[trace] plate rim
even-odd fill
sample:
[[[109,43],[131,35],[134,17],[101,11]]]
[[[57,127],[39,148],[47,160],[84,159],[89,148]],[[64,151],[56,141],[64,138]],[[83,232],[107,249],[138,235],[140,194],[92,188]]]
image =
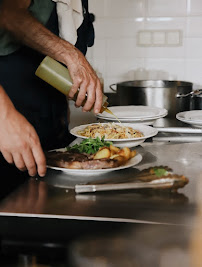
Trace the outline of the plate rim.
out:
[[[165,116],[158,116],[158,117],[147,118],[141,119],[143,118],[137,119],[132,118],[128,119],[118,118],[121,122],[125,122],[129,121],[134,122],[140,122],[138,123],[149,121],[147,122],[151,121],[156,120],[163,117]],[[110,118],[108,117],[97,117],[98,119],[109,120],[107,121],[112,121],[116,120],[116,121],[118,120],[114,117],[115,118],[111,117]],[[166,117],[167,114],[169,113],[165,114]]]
[[[137,127],[142,127],[151,129],[154,132],[149,135],[141,137],[126,139],[105,139],[105,141],[110,141],[118,143],[133,141],[135,142],[140,140],[147,139],[154,136],[158,134],[158,130],[148,125],[142,124],[135,124],[134,130],[136,126]],[[79,138],[85,139],[89,138],[84,136],[83,136],[73,133],[73,129],[74,130],[79,127],[83,127],[84,128],[90,125],[97,124],[107,124],[107,121],[106,123],[102,123],[98,122],[100,123],[91,123],[78,126],[76,126],[70,130],[70,133],[75,136]],[[134,123],[128,123],[127,126],[129,126],[129,127]],[[120,125],[120,123],[115,123],[118,124]],[[122,124],[125,126],[125,123]],[[137,130],[139,130],[138,128]]]
[[[184,121],[182,122],[187,122],[191,124],[201,123],[202,125],[202,120],[198,120],[188,119],[181,117],[180,118],[181,115],[186,113],[191,111],[182,111],[184,112],[180,112],[176,114],[176,118],[179,120]],[[202,114],[202,110],[190,110],[194,112],[195,111],[200,111]]]
[[[168,114],[168,110],[164,108],[157,107],[153,107],[141,105],[130,105],[128,106],[113,106],[108,108],[114,108],[127,107],[125,108],[130,107],[140,108],[151,109],[157,109],[161,111],[161,113],[157,115],[153,116],[155,115],[139,117],[138,118],[136,117],[122,117],[118,119],[131,119],[135,120],[134,119],[138,120],[160,118],[167,115]],[[112,119],[110,115],[106,116],[101,115],[104,113],[99,113],[95,116],[99,118],[104,118],[108,119],[108,118]]]

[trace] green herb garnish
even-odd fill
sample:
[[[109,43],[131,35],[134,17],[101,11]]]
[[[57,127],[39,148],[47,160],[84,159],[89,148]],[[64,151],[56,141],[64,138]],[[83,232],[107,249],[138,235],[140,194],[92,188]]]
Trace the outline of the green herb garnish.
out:
[[[158,177],[167,176],[168,175],[168,171],[166,169],[162,168],[153,168],[154,174]]]
[[[66,147],[67,151],[74,151],[82,153],[92,154],[96,153],[99,149],[100,148],[105,146],[109,147],[111,143],[112,145],[113,143],[108,141],[104,141],[104,137],[101,139],[97,137],[96,139],[90,138],[84,139],[80,144],[76,144],[71,147]]]

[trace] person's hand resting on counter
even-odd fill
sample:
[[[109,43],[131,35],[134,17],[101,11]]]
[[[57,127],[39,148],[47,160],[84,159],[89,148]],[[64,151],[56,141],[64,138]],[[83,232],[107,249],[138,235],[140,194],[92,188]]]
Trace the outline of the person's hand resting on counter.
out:
[[[41,176],[45,176],[46,172],[46,161],[45,156],[41,147],[40,141],[38,136],[33,126],[27,121],[25,117],[18,112],[9,98],[2,87],[0,86],[0,141],[0,151],[4,157],[7,162],[11,164],[15,164],[18,169],[22,171],[28,170],[29,176],[35,176],[37,173]]]

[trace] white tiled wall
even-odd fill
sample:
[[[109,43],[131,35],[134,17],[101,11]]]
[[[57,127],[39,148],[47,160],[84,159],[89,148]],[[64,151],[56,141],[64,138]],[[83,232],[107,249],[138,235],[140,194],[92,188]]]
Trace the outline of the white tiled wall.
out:
[[[88,50],[87,57],[94,68],[101,72],[104,79],[105,88],[105,92],[110,92],[109,86],[110,84],[133,79],[176,79],[194,82],[194,87],[202,87],[202,0],[89,0],[89,9],[96,15],[95,28],[96,37],[94,46]],[[162,31],[177,30],[181,32],[182,36],[182,42],[180,46],[149,46],[145,47],[138,46],[137,38],[139,31]]]

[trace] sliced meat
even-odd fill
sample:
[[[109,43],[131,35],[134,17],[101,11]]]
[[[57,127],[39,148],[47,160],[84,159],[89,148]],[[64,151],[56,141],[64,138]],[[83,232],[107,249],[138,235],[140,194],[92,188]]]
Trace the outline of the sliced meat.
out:
[[[119,162],[117,160],[113,159],[100,159],[94,160],[91,155],[88,155],[83,153],[65,152],[54,151],[46,153],[47,165],[57,167],[73,169],[103,169],[117,167],[119,166]]]
[[[69,162],[78,161],[82,162],[83,161],[88,160],[88,155],[83,153],[79,153],[64,151],[66,152],[56,151],[51,151],[46,153],[46,157],[49,162],[53,162],[54,163],[56,161],[64,161]]]
[[[81,169],[102,169],[118,167],[119,166],[119,162],[117,160],[111,159],[92,159],[90,160],[81,162]]]

